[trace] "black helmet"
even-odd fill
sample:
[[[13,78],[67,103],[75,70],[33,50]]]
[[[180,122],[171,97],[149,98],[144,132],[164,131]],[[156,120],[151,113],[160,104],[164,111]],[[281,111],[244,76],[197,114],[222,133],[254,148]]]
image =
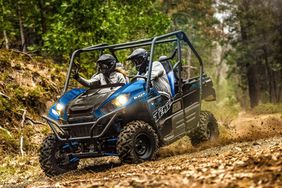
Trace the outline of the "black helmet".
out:
[[[139,69],[144,66],[146,67],[148,63],[148,53],[145,49],[141,48],[137,48],[139,49],[134,50],[130,56],[128,56],[127,60],[131,60],[135,65],[137,70],[141,70]]]
[[[110,73],[114,72],[114,71],[116,67],[116,59],[110,54],[105,54],[101,55],[97,61],[99,67],[101,71],[104,75],[109,76],[110,74]]]

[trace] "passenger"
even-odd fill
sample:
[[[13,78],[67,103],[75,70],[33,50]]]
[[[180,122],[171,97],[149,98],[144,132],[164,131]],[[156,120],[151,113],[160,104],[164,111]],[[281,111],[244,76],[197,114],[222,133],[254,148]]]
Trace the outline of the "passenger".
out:
[[[77,68],[74,72],[73,78],[79,82],[81,84],[86,87],[90,87],[92,88],[96,86],[100,86],[110,84],[122,83],[126,83],[126,79],[125,76],[121,73],[116,71],[116,59],[110,54],[102,54],[97,61],[98,66],[101,72],[92,76],[91,79],[88,80],[79,76],[79,74]]]
[[[151,78],[153,86],[154,87],[159,91],[165,92],[167,94],[171,97],[171,91],[167,75],[166,76],[166,72],[162,64],[158,61],[154,61],[152,67]],[[139,49],[134,50],[130,56],[127,59],[132,61],[135,65],[136,68],[138,72],[138,75],[147,76],[148,72],[149,65],[149,61],[148,57],[149,57],[148,53],[145,49],[141,48],[137,48]]]
[[[120,73],[124,75],[123,76],[125,77],[127,83],[129,83],[128,73],[125,69],[123,64],[119,62],[117,63],[116,64],[116,69],[115,70]]]

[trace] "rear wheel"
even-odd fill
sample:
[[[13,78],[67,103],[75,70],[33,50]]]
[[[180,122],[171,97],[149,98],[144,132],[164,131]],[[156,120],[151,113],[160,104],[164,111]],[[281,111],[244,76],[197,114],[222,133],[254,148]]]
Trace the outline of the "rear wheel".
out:
[[[123,129],[120,134],[119,137],[117,144],[117,151],[121,160],[124,162],[129,163],[138,163],[147,160],[151,160],[155,158],[158,148],[158,137],[154,130],[149,124],[142,121],[132,121],[127,124]]]
[[[199,123],[196,129],[189,135],[191,140],[192,145],[195,146],[203,142],[211,140],[215,140],[219,135],[219,133],[217,121],[211,112],[206,111],[202,111],[201,110],[200,115]]]
[[[40,165],[44,172],[48,177],[50,177],[62,174],[67,172],[73,170],[77,169],[79,163],[79,159],[77,158],[70,158],[67,154],[67,148],[64,148],[65,144],[65,143],[61,142],[57,139],[53,133],[45,138],[41,146],[39,159]]]

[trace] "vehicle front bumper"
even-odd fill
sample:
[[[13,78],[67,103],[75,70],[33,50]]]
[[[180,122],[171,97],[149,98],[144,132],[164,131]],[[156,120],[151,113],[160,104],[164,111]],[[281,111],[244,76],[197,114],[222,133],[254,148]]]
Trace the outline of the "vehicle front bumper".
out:
[[[102,116],[95,121],[91,122],[76,123],[70,124],[60,124],[56,121],[47,116],[42,116],[43,119],[45,119],[59,141],[72,141],[86,139],[96,139],[101,137],[105,135],[108,130],[110,129],[113,124],[114,121],[119,114],[123,113],[124,109],[125,108],[122,108]],[[72,129],[72,127],[76,127],[79,126],[90,126],[90,131],[89,136],[82,136],[74,137],[67,132],[66,129]],[[109,120],[106,125],[105,124],[102,130],[102,131],[97,134],[94,135],[94,130],[103,120],[107,120],[108,118]]]

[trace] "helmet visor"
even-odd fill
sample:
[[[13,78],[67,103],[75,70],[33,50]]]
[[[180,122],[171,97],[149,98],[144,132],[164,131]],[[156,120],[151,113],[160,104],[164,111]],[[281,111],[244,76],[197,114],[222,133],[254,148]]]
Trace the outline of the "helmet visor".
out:
[[[110,74],[110,73],[112,70],[111,69],[113,65],[106,63],[99,63],[99,67],[101,72],[104,74]]]
[[[134,63],[137,68],[139,68],[142,64],[144,62],[144,58],[142,57],[135,57],[137,58],[133,58],[132,61]]]
[[[99,66],[101,70],[106,70],[110,68],[111,68],[111,66],[107,64],[101,63],[99,63]]]

